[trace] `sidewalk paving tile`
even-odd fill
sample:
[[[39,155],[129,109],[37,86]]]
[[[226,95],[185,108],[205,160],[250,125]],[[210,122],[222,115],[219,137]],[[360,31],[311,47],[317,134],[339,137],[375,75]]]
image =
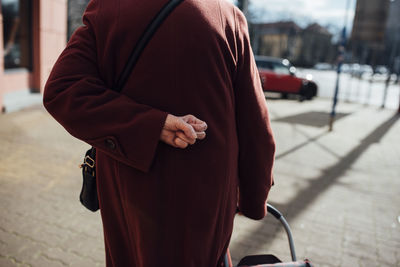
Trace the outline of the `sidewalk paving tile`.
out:
[[[400,209],[400,121],[394,110],[384,110],[357,104],[339,103],[338,112],[346,115],[335,121],[334,132],[328,132],[326,119],[331,106],[329,101],[318,98],[312,101],[299,102],[291,100],[267,100],[277,145],[276,160],[274,169],[275,185],[271,190],[269,202],[280,210],[291,226],[297,253],[299,259],[308,258],[317,266],[400,266]],[[38,106],[0,116],[0,266],[35,266],[39,267],[76,266],[105,266],[103,235],[99,213],[88,212],[80,204],[78,200],[82,177],[78,168],[83,153],[89,146],[71,136],[48,115],[42,107]],[[286,234],[279,222],[269,215],[263,221],[253,221],[237,215],[230,246],[233,262],[237,263],[243,256],[256,253],[273,254],[287,261],[291,260]]]

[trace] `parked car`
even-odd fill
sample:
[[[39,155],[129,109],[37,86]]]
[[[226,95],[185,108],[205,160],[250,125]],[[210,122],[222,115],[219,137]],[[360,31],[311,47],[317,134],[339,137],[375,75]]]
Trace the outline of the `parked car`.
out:
[[[286,59],[277,58],[261,56],[256,56],[255,58],[264,91],[275,92],[281,93],[283,97],[287,97],[288,94],[296,94],[300,96],[300,100],[308,99],[309,100],[316,96],[317,92],[317,84],[312,80],[312,76],[308,75],[304,78],[296,77],[296,68]]]
[[[380,74],[385,75],[383,74],[388,74],[389,71],[387,67],[382,65],[379,65],[375,67],[374,72],[376,74]]]
[[[351,74],[356,77],[361,78],[365,75],[371,75],[373,74],[373,70],[371,66],[367,65],[365,65],[353,64]]]
[[[328,63],[319,63],[315,64],[313,68],[317,70],[333,70],[334,68],[334,66]]]

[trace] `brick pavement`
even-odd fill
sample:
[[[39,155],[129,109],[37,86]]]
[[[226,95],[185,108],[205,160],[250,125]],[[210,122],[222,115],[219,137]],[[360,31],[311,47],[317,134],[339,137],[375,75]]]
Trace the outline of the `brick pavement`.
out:
[[[104,266],[104,256],[101,224],[99,215],[88,212],[78,204],[78,194],[80,187],[80,175],[78,167],[83,152],[87,145],[70,137],[58,124],[47,115],[43,109],[39,107],[0,116],[0,256],[0,266],[35,266],[39,267],[56,266]]]
[[[272,123],[277,142],[277,159],[275,169],[276,184],[270,194],[270,202],[281,210],[291,225],[299,258],[309,257],[317,266],[400,266],[400,158],[400,123],[394,111],[343,103],[339,104],[340,119],[336,122],[334,132],[327,132],[327,111],[330,107],[330,101],[318,99],[313,101],[300,103],[292,100],[269,100]],[[78,166],[87,145],[70,137],[40,106],[0,116],[0,266],[51,266],[104,266],[104,256],[101,224],[99,214],[86,211],[77,201],[81,181]],[[289,260],[289,252],[284,231],[272,217],[256,222],[237,216],[230,249],[235,263],[243,256],[256,253],[271,253],[285,260]]]

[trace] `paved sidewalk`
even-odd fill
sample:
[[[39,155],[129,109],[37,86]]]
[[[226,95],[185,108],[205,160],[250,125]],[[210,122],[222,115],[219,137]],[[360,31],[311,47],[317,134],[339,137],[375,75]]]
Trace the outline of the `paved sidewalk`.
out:
[[[400,266],[400,121],[394,110],[384,110],[360,105],[340,103],[338,109],[339,115],[333,132],[327,132],[328,112],[332,103],[319,99],[302,103],[292,100],[272,100],[268,100],[273,127],[277,143],[277,159],[274,172],[276,183],[270,195],[270,203],[280,209],[291,225],[299,258],[307,257],[317,266]],[[86,211],[77,201],[81,183],[81,177],[78,165],[87,145],[70,137],[40,106],[0,116],[0,267],[17,266],[48,267],[57,266],[104,266],[104,256],[101,224],[99,214]],[[237,216],[231,244],[231,252],[235,263],[244,255],[259,253],[272,253],[286,261],[290,259],[286,236],[282,228],[271,216],[256,222]]]

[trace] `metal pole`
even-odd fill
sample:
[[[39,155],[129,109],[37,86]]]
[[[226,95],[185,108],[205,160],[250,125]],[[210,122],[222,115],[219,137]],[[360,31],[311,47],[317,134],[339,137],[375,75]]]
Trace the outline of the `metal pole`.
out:
[[[390,70],[389,70],[385,84],[385,86],[383,98],[381,106],[382,110],[385,106],[385,105],[387,97],[388,88],[390,84],[391,77],[391,73],[392,74]]]
[[[340,79],[340,71],[342,63],[341,61],[338,61],[337,72],[336,84],[334,93],[333,102],[332,108],[330,116],[329,128],[329,132],[333,130],[333,125],[336,114],[337,97],[338,95]]]
[[[400,114],[400,100],[399,103],[398,114]]]
[[[337,70],[337,76],[334,95],[333,100],[332,109],[330,115],[329,127],[329,131],[333,131],[333,124],[335,119],[336,113],[336,107],[338,100],[338,94],[339,90],[340,78],[341,68],[344,61],[345,48],[346,44],[346,31],[348,15],[348,11],[350,6],[350,0],[347,0],[347,6],[346,8],[344,26],[342,32],[341,42],[338,49],[339,54],[338,56],[337,65],[338,63]]]
[[[400,114],[400,92],[399,95],[399,101],[398,114]],[[400,90],[400,86],[399,84],[399,88]]]

